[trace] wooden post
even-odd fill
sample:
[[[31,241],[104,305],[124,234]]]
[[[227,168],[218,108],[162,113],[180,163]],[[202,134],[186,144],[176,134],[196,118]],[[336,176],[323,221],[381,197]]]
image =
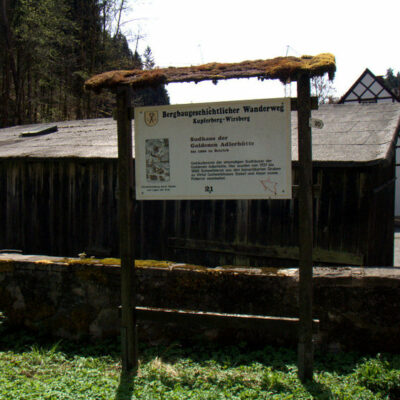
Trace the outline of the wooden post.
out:
[[[134,232],[134,225],[135,221],[134,210],[134,188],[133,169],[132,146],[132,129],[130,103],[131,88],[122,87],[117,89],[117,120],[118,142],[118,169],[119,203],[118,202],[119,216],[120,252],[121,264],[121,303],[122,307],[121,322],[121,335],[122,369],[123,373],[135,373],[137,370],[137,338],[136,321],[135,298],[135,254],[134,247],[135,243]]]
[[[297,82],[298,110],[298,141],[299,163],[299,248],[300,252],[299,257],[299,314],[300,319],[299,330],[298,357],[298,371],[299,377],[302,382],[313,379],[313,354],[312,331],[312,286],[313,266],[312,262],[313,238],[312,165],[312,144],[310,123],[311,111],[310,88],[310,78],[308,74],[304,73],[299,75]]]

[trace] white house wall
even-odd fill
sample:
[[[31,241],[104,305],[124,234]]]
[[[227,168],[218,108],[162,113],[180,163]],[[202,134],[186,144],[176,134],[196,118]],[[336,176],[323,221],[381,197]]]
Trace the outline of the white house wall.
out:
[[[398,217],[400,216],[400,166],[397,165],[400,164],[400,148],[396,148],[396,177],[395,198],[395,216]],[[398,140],[398,144],[399,146],[399,142]]]

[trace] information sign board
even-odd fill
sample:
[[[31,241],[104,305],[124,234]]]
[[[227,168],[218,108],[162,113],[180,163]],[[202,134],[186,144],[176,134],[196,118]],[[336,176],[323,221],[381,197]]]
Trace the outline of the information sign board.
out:
[[[135,108],[135,150],[136,196],[138,200],[199,199],[286,199],[291,198],[291,147],[290,98],[281,99],[249,100],[243,101],[143,107]]]

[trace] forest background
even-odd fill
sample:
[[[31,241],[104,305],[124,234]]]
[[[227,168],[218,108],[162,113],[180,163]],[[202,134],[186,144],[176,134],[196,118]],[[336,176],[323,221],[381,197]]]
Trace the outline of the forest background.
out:
[[[95,74],[110,70],[121,69],[149,69],[154,68],[155,63],[149,46],[142,55],[130,49],[127,36],[123,34],[121,25],[122,17],[128,6],[128,0],[0,0],[0,128],[14,125],[87,118],[110,117],[112,113],[114,97],[111,93],[104,92],[98,95],[84,90],[83,85],[85,80]],[[136,96],[135,103],[142,105],[169,103],[168,94],[164,87],[140,91]],[[133,38],[136,49],[140,37]]]
[[[135,0],[0,0],[0,128],[14,125],[111,116],[114,106],[115,96],[108,92],[104,92],[98,95],[84,90],[83,85],[85,80],[94,75],[106,71],[120,69],[153,69],[155,64],[150,47],[146,48],[142,54],[137,53],[138,43],[143,37],[139,35],[128,38],[123,29],[124,13],[134,14],[134,10],[127,9],[135,4]],[[144,89],[135,94],[134,105],[146,105],[169,104],[169,97],[165,87],[161,87]],[[318,96],[320,103],[332,102],[336,101],[334,85],[325,78],[317,78],[312,81],[312,90],[314,95]],[[384,81],[399,96],[400,72],[395,73],[392,68],[388,68]],[[130,28],[135,25],[135,21],[130,21]]]

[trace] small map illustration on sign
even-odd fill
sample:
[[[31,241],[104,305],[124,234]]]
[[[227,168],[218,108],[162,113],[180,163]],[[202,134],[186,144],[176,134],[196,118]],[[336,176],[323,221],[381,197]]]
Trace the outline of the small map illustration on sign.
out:
[[[148,139],[145,141],[146,173],[146,177],[147,181],[170,181],[170,160],[169,143],[169,139]]]
[[[277,187],[278,183],[276,182],[271,181],[271,180],[268,176],[268,178],[264,180],[260,180],[260,182],[264,188],[264,189],[266,192],[270,192],[275,195],[277,194]]]

